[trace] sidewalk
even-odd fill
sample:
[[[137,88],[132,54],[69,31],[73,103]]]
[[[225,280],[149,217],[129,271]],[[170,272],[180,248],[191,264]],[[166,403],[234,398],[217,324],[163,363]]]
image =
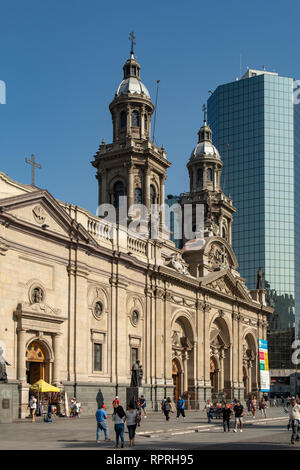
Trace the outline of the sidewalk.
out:
[[[163,413],[151,411],[147,413],[147,418],[142,417],[141,426],[137,428],[137,435],[147,437],[153,437],[162,433],[166,433],[172,435],[199,432],[211,429],[217,429],[222,427],[222,419],[213,419],[209,425],[207,421],[206,413],[198,410],[196,411],[186,411],[186,419],[183,419],[181,415],[177,421],[176,416],[176,412],[170,414],[170,420],[167,422]],[[39,427],[52,426],[56,428],[63,428],[67,431],[68,428],[80,427],[94,429],[96,422],[95,417],[87,416],[78,418],[64,418],[54,417],[52,423],[44,423],[41,417],[36,417],[36,423],[31,423],[30,419],[14,421],[14,423],[19,425],[26,424],[34,425]],[[262,424],[268,422],[285,420],[287,424],[288,419],[287,414],[285,414],[282,407],[267,409],[267,418],[261,418],[259,410],[255,419],[245,416],[244,421],[245,426],[251,426],[254,424]],[[111,418],[111,414],[108,414],[108,418],[107,423],[109,427],[109,432],[113,434],[113,424]],[[234,418],[231,417],[231,422],[233,426]]]

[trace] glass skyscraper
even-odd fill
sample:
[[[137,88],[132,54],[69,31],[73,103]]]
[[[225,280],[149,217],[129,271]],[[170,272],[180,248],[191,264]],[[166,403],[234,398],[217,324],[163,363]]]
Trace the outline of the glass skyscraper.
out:
[[[300,235],[298,202],[300,194],[299,165],[300,161],[299,147],[300,141],[300,113],[296,116],[297,109],[293,101],[293,79],[266,71],[248,70],[242,79],[218,87],[208,100],[208,121],[213,131],[213,143],[219,150],[224,163],[223,176],[223,191],[231,196],[237,210],[233,227],[233,247],[238,258],[240,272],[246,278],[248,287],[252,289],[256,289],[257,271],[260,266],[264,273],[268,301],[275,309],[275,314],[270,323],[270,360],[272,368],[292,368],[291,359],[293,350],[287,346],[293,340],[299,320],[299,297],[300,265],[299,247]]]

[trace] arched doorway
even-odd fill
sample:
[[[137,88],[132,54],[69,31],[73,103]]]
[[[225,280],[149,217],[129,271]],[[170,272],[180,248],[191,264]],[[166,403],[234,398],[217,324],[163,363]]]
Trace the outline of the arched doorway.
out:
[[[182,376],[182,370],[179,362],[175,357],[172,362],[172,376],[174,388],[174,401],[176,402],[179,396],[181,396],[182,392],[181,388]]]
[[[214,397],[219,399],[222,397],[227,399],[231,397],[231,382],[230,357],[231,359],[230,348],[231,340],[228,326],[222,315],[216,317],[210,328],[210,360],[211,380],[212,394],[219,395]]]
[[[177,392],[174,389],[174,396],[176,392],[183,397],[186,401],[186,406],[192,408],[196,406],[197,399],[195,387],[195,376],[194,363],[195,359],[194,342],[194,332],[190,321],[184,312],[175,317],[172,324],[172,359],[173,357],[172,368],[176,365],[178,370],[180,370],[180,374],[172,373],[173,379],[177,381],[174,386],[178,385]]]
[[[46,352],[44,348],[39,341],[32,341],[28,346],[26,352],[26,365],[27,381],[29,384],[33,384],[38,380],[42,379],[48,382],[49,380],[48,376],[49,372],[48,362],[46,356]]]
[[[245,398],[252,394],[257,392],[257,344],[256,340],[254,336],[250,331],[245,336],[243,342],[243,370],[245,370],[245,374],[242,375],[246,377],[246,379],[244,382],[244,390]]]

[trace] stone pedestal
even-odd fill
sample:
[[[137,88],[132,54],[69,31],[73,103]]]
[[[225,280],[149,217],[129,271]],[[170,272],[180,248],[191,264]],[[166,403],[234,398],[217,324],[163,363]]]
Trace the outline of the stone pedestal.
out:
[[[126,403],[128,406],[131,401],[132,401],[136,402],[138,398],[142,395],[144,395],[143,388],[144,387],[127,387],[126,390]]]
[[[13,396],[11,386],[7,384],[4,384],[0,383],[0,423],[3,424],[11,423],[13,419]]]
[[[20,384],[19,385],[19,399],[20,409],[19,407],[20,416],[18,416],[22,419],[25,419],[29,414],[28,404],[29,402],[29,393],[30,385],[26,383],[22,383]]]

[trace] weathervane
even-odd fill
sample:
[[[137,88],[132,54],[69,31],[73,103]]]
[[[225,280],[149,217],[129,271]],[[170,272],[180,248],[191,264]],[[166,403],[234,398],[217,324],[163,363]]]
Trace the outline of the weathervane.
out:
[[[207,108],[205,104],[203,104],[202,110],[204,113],[204,122],[208,121],[207,120]]]
[[[133,47],[134,49],[134,45],[136,45],[134,32],[130,32],[129,39],[131,42],[131,54],[134,54]]]

